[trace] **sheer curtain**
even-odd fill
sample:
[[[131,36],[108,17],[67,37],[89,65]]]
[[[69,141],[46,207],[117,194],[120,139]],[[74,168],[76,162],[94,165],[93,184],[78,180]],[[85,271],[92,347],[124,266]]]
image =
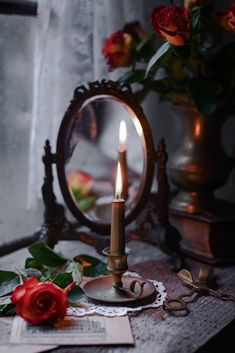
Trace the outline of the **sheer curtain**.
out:
[[[155,1],[149,0],[61,0],[40,0],[38,10],[38,26],[35,53],[34,91],[33,110],[30,138],[29,176],[28,191],[28,207],[33,208],[41,196],[41,186],[43,179],[43,165],[41,161],[45,139],[49,138],[51,142],[53,151],[55,151],[56,139],[60,123],[71,98],[75,87],[80,84],[97,79],[106,78],[116,79],[121,72],[109,73],[101,51],[104,39],[114,31],[121,29],[124,23],[138,19],[148,28],[149,24],[149,17],[153,7],[157,5]],[[61,194],[56,191],[57,196]]]

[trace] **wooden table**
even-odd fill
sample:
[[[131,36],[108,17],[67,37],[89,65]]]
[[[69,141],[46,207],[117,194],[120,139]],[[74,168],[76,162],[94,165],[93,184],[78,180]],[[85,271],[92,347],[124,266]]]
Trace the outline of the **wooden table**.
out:
[[[59,353],[120,353],[124,352],[143,353],[162,353],[221,352],[221,345],[226,337],[226,342],[235,332],[235,303],[222,301],[213,297],[205,296],[201,296],[194,302],[190,304],[190,313],[186,316],[175,316],[161,309],[148,309],[134,316],[130,316],[130,320],[135,340],[135,347],[108,346],[108,347],[97,346],[89,347],[60,347],[51,351]],[[130,270],[134,270],[147,278],[156,279],[163,282],[165,286],[169,297],[174,297],[188,290],[170,270],[170,266],[165,255],[159,251],[156,247],[141,242],[133,241],[127,245],[136,252],[129,259],[129,264]],[[230,294],[235,295],[235,265],[230,267],[216,268],[215,273],[217,277],[217,282],[220,290]],[[94,249],[78,241],[61,241],[56,248],[66,256],[72,257],[84,253],[99,257]],[[15,252],[0,259],[0,269],[14,269],[23,265],[27,254],[27,249],[23,249]],[[8,341],[12,318],[1,318],[0,323],[1,330],[0,343],[5,345]],[[188,259],[186,262],[187,268],[191,270],[194,274],[198,274],[201,264],[193,260]],[[218,350],[210,350],[213,346],[218,348]],[[219,334],[223,329],[223,335]],[[231,352],[235,351],[231,347]]]

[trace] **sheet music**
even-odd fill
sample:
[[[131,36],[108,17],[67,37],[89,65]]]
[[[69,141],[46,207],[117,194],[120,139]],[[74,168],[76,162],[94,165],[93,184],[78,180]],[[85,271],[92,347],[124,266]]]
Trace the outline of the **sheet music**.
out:
[[[78,317],[68,316],[63,320],[58,322],[53,325],[32,325],[28,323],[20,317],[16,316],[13,322],[10,340],[11,343],[31,344],[74,345],[90,345],[95,344],[95,345],[118,344],[134,344],[134,342],[128,317],[126,316],[109,318],[96,315],[97,316]]]

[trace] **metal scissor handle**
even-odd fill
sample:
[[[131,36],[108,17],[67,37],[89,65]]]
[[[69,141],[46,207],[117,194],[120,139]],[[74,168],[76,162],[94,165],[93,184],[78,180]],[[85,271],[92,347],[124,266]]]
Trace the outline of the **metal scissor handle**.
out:
[[[169,299],[165,300],[164,305],[164,309],[168,310],[169,311],[180,311],[187,310],[187,304],[183,299],[177,298],[175,299]]]
[[[173,299],[166,299],[164,302],[164,309],[168,310],[169,311],[182,311],[187,310],[188,304],[188,302],[186,302],[185,298],[190,298],[197,290],[196,288],[192,288],[189,292],[178,296],[177,298]]]

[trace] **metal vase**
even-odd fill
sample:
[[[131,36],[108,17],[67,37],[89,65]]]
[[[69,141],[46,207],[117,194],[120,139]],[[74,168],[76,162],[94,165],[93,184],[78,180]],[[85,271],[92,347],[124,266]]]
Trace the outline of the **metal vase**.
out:
[[[222,112],[216,112],[208,116],[203,116],[194,107],[186,107],[177,109],[184,133],[179,148],[169,161],[169,175],[172,182],[179,188],[179,193],[171,200],[170,208],[177,211],[182,211],[188,213],[199,213],[216,212],[217,203],[214,196],[214,191],[225,183],[232,168],[232,163],[230,158],[226,155],[221,142],[221,131],[223,123],[226,119],[226,115]]]

